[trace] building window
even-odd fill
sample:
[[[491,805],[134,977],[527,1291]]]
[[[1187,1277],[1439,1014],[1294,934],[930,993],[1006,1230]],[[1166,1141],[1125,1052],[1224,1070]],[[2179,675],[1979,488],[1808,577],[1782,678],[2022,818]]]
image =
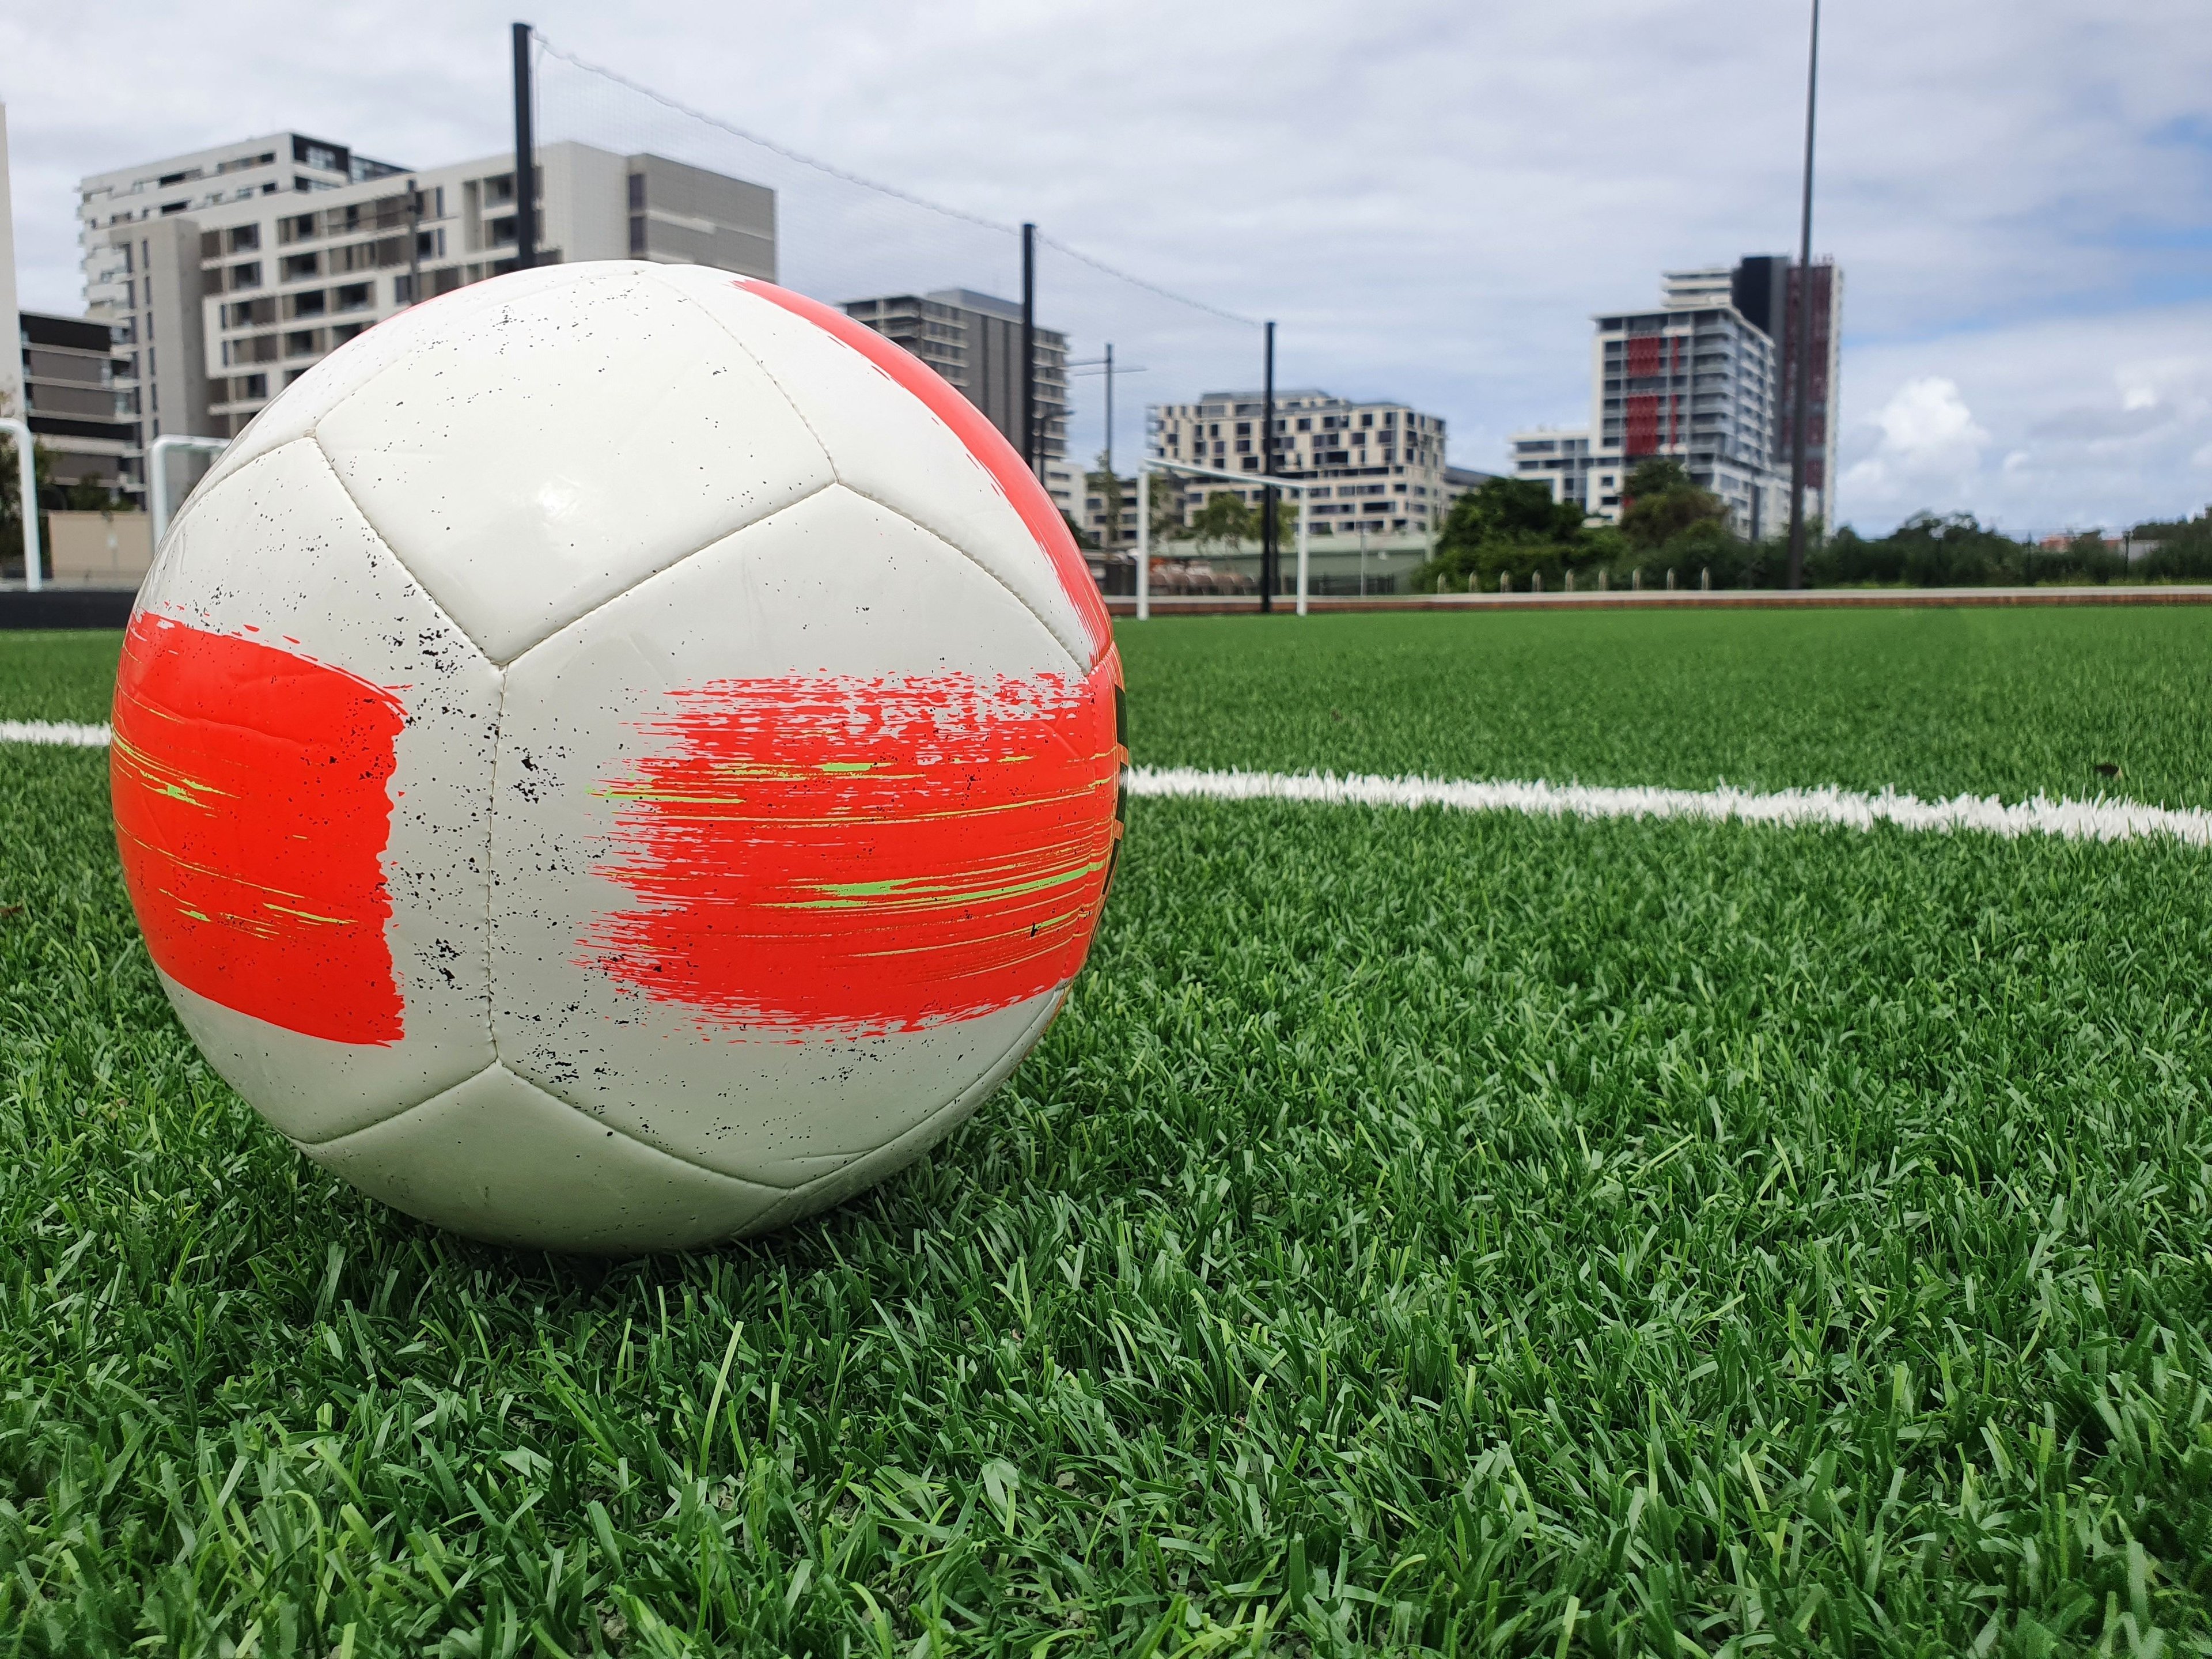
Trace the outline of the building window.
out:
[[[629,244],[630,255],[642,258],[647,250],[647,222],[643,214],[633,214],[629,220]],[[637,175],[633,175],[632,181],[635,185],[641,181]],[[933,330],[940,325],[930,325]]]
[[[230,288],[234,290],[259,287],[262,282],[262,269],[258,261],[249,261],[230,267]]]
[[[341,286],[335,290],[334,309],[341,312],[369,308],[372,302],[371,285],[364,283]]]
[[[240,378],[243,397],[251,399],[265,398],[268,394],[267,388],[268,378],[265,373],[257,373]]]
[[[281,262],[281,280],[287,282],[311,279],[319,275],[319,257],[314,252],[286,256]]]
[[[292,317],[317,316],[324,314],[326,308],[326,294],[321,290],[313,290],[288,296],[288,313]]]
[[[256,224],[246,224],[231,228],[228,232],[228,251],[234,253],[257,250],[259,246],[259,226]]]

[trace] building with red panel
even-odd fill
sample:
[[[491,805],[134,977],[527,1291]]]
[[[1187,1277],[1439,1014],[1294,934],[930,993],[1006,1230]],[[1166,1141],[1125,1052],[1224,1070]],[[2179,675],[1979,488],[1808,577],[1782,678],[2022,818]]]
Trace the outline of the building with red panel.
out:
[[[1796,316],[1796,269],[1784,256],[1752,256],[1737,264],[1665,273],[1662,305],[1649,311],[1599,314],[1593,346],[1591,422],[1587,432],[1534,431],[1513,434],[1515,473],[1551,483],[1556,499],[1577,501],[1595,520],[1618,522],[1627,476],[1638,462],[1656,456],[1679,459],[1693,481],[1723,497],[1735,532],[1755,538],[1780,532],[1788,520],[1793,389],[1790,356]],[[1832,261],[1813,265],[1807,510],[1813,518],[1826,519],[1829,480],[1835,477],[1842,279]]]
[[[1615,522],[1623,510],[1626,479],[1638,462],[1660,456],[1678,459],[1695,483],[1721,496],[1736,532],[1757,539],[1787,518],[1786,485],[1774,471],[1772,441],[1778,378],[1773,342],[1725,300],[1715,303],[1599,315],[1594,344],[1589,513]]]

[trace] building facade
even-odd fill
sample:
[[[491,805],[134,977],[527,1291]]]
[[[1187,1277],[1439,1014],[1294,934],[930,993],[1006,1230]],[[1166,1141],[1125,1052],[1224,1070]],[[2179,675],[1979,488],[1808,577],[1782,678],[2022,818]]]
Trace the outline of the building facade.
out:
[[[106,323],[36,313],[19,313],[17,317],[20,347],[17,355],[23,412],[36,444],[51,457],[51,482],[125,494],[125,466],[136,450],[138,429],[134,403],[125,383],[128,360]],[[0,487],[15,488],[11,476]]]
[[[1732,267],[1719,266],[1664,274],[1665,304],[1676,309],[1729,304],[1774,343],[1777,380],[1771,459],[1775,471],[1787,477],[1792,468],[1796,329],[1800,270],[1788,255],[1748,255]],[[1807,507],[1808,517],[1828,518],[1830,480],[1836,477],[1836,447],[1839,432],[1841,272],[1831,259],[1811,265],[1810,362],[1808,418]]]
[[[921,359],[964,394],[1020,453],[1027,453],[1021,436],[1021,306],[966,289],[954,289],[917,295],[884,296],[846,302],[847,314],[885,335]],[[1030,366],[1032,409],[1037,423],[1036,453],[1041,465],[1065,460],[1069,405],[1066,335],[1040,326],[1034,331],[1034,360]],[[1073,507],[1072,472],[1051,492],[1065,512]]]
[[[320,356],[409,304],[515,268],[515,178],[511,155],[414,171],[357,156],[345,147],[286,133],[88,178],[81,185],[80,224],[88,317],[113,329],[140,428],[127,487],[143,489],[143,447],[165,433],[229,438]],[[623,258],[702,264],[771,279],[775,273],[775,196],[769,189],[650,155],[623,155],[565,142],[538,149],[539,263]]]
[[[1752,256],[1735,264],[1664,272],[1659,308],[1598,315],[1592,347],[1590,423],[1585,430],[1534,428],[1511,434],[1513,476],[1548,483],[1556,500],[1579,505],[1592,521],[1619,522],[1627,477],[1639,462],[1659,457],[1678,459],[1693,483],[1720,495],[1735,532],[1757,539],[1784,529],[1790,513],[1790,349],[1798,270],[1784,256]],[[1829,481],[1835,476],[1841,276],[1832,263],[1813,266],[1814,319],[1807,510],[1810,516],[1828,517]]]
[[[1513,434],[1509,440],[1513,477],[1544,483],[1551,489],[1553,501],[1582,507],[1586,516],[1590,514],[1593,461],[1589,430],[1534,428]]]
[[[1273,437],[1278,476],[1314,484],[1304,498],[1312,534],[1432,535],[1449,504],[1445,482],[1445,422],[1399,403],[1354,401],[1310,388],[1277,392]],[[1148,406],[1148,447],[1152,456],[1243,474],[1263,473],[1264,393],[1257,391],[1208,392],[1194,403]],[[1216,489],[1232,489],[1255,508],[1261,500],[1261,480],[1240,487],[1199,478],[1177,485],[1179,511],[1186,520]]]
[[[1644,459],[1678,459],[1693,483],[1721,497],[1735,532],[1755,539],[1771,532],[1781,483],[1772,469],[1771,451],[1778,386],[1773,342],[1728,303],[1600,315],[1593,343],[1590,447],[1586,509],[1594,518],[1618,522],[1628,473]]]

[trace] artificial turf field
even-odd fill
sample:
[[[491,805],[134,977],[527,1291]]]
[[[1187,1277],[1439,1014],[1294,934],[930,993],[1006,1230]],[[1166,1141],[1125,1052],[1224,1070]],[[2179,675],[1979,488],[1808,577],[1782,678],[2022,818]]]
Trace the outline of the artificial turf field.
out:
[[[2212,1651],[2212,854],[2180,845],[1139,799],[1100,939],[1068,1011],[1004,1091],[934,1157],[872,1194],[768,1242],[607,1267],[465,1245],[363,1200],[297,1157],[208,1072],[167,1011],[121,893],[97,751],[0,748],[0,1652],[259,1655],[817,1653],[1999,1653]],[[2185,610],[1346,617],[1125,624],[1134,757],[1148,763],[1765,787],[1801,785],[2212,803],[2212,618]],[[0,718],[102,719],[114,637],[0,635]]]

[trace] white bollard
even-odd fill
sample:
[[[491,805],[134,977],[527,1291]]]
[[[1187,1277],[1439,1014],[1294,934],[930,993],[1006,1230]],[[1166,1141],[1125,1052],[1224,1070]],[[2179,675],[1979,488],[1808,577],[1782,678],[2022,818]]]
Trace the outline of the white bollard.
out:
[[[1575,583],[1575,576],[1571,568],[1566,571],[1565,580],[1565,591],[1571,594],[1576,591]]]
[[[1701,572],[1700,587],[1701,591],[1710,591],[1711,587],[1710,566],[1702,568]]]
[[[1676,580],[1674,569],[1670,567],[1668,570],[1666,575],[1666,589],[1669,592],[1674,591],[1676,587]]]
[[[1632,568],[1632,592],[1640,592],[1642,586],[1641,577],[1642,574],[1640,566]]]

